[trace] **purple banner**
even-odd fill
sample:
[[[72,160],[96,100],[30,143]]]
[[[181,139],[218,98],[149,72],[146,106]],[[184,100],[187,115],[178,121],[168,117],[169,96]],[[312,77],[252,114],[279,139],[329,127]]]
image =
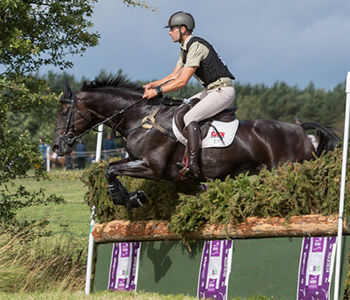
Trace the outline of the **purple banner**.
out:
[[[139,257],[141,242],[127,242],[125,243],[114,243],[112,252],[110,268],[109,277],[108,290],[124,291],[128,291],[135,290],[136,292],[138,270],[139,264]]]
[[[218,299],[222,300],[227,299],[227,294],[228,282],[231,269],[232,253],[232,240],[222,240],[220,241],[206,241],[204,245],[201,264],[198,283],[198,292],[197,294],[198,298],[205,298]]]
[[[311,299],[326,300],[330,299],[330,284],[332,277],[336,244],[336,237],[304,237],[303,242],[299,267],[298,291],[297,300],[309,300]]]

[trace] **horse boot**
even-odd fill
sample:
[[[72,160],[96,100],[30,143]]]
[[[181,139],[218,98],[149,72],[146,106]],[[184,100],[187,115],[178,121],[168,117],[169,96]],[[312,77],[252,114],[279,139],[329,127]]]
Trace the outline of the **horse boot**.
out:
[[[137,192],[129,193],[127,190],[120,182],[117,178],[112,183],[108,185],[110,194],[111,194],[112,200],[115,205],[123,205],[129,210],[132,208],[137,208],[144,205],[146,202],[147,204],[148,198],[147,196],[143,191],[139,190],[135,191]]]
[[[183,133],[187,140],[188,151],[189,161],[188,166],[182,163],[176,163],[177,167],[182,168],[181,173],[184,174],[188,174],[190,178],[194,179],[198,179],[200,171],[198,165],[198,158],[201,142],[201,138],[199,126],[197,122],[193,121],[186,127]]]
[[[115,205],[124,205],[125,207],[125,200],[128,199],[129,195],[128,191],[126,189],[120,182],[116,177],[115,180],[109,184],[108,185],[109,190],[112,200]]]

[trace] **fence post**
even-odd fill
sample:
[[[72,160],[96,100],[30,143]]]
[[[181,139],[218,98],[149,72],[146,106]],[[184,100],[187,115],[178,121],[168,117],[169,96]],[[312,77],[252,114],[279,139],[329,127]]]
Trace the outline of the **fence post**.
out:
[[[102,140],[103,132],[103,124],[101,124],[100,126],[99,124],[98,131],[97,141],[96,150],[96,156],[95,161],[98,162],[99,162],[99,161],[101,157]]]
[[[338,228],[337,243],[336,271],[335,277],[334,296],[334,300],[339,299],[340,275],[341,269],[341,258],[342,242],[343,218],[344,204],[345,188],[346,180],[347,158],[348,151],[349,131],[350,104],[350,72],[347,73],[346,88],[346,98],[345,121],[344,127],[343,150],[342,166],[341,181],[340,198],[339,205]]]
[[[92,208],[91,214],[90,227],[89,238],[88,255],[87,264],[86,275],[85,294],[89,296],[90,290],[91,281],[92,265],[93,251],[94,239],[92,234],[92,230],[95,223],[94,219],[96,207],[94,205]],[[96,149],[96,154],[95,161],[98,163],[101,157],[102,138],[103,132],[103,124],[100,124],[98,128],[98,133]]]
[[[46,171],[49,172],[50,172],[50,155],[51,147],[48,145],[46,149]]]
[[[94,205],[92,208],[90,224],[89,241],[88,252],[87,265],[86,274],[85,293],[87,295],[89,295],[90,292],[91,278],[92,263],[93,251],[94,239],[92,235],[92,231],[94,224],[95,223],[94,218],[96,208]]]

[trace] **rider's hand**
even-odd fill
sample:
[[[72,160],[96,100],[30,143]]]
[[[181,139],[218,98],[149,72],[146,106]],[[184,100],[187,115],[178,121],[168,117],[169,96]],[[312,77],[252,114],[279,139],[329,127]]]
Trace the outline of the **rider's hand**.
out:
[[[151,83],[145,85],[142,87],[146,90],[148,90],[152,88],[152,87]]]
[[[145,89],[143,97],[144,98],[150,99],[157,96],[158,95],[155,90],[154,88],[149,88],[151,89]]]

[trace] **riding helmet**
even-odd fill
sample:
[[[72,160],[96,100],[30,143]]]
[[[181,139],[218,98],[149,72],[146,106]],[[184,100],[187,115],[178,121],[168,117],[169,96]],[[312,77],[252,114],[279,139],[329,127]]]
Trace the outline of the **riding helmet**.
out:
[[[168,25],[164,27],[167,28],[168,28],[176,26],[186,26],[188,30],[192,32],[192,31],[195,27],[195,23],[194,19],[191,14],[181,11],[180,11],[175,13],[169,18],[168,23]]]

